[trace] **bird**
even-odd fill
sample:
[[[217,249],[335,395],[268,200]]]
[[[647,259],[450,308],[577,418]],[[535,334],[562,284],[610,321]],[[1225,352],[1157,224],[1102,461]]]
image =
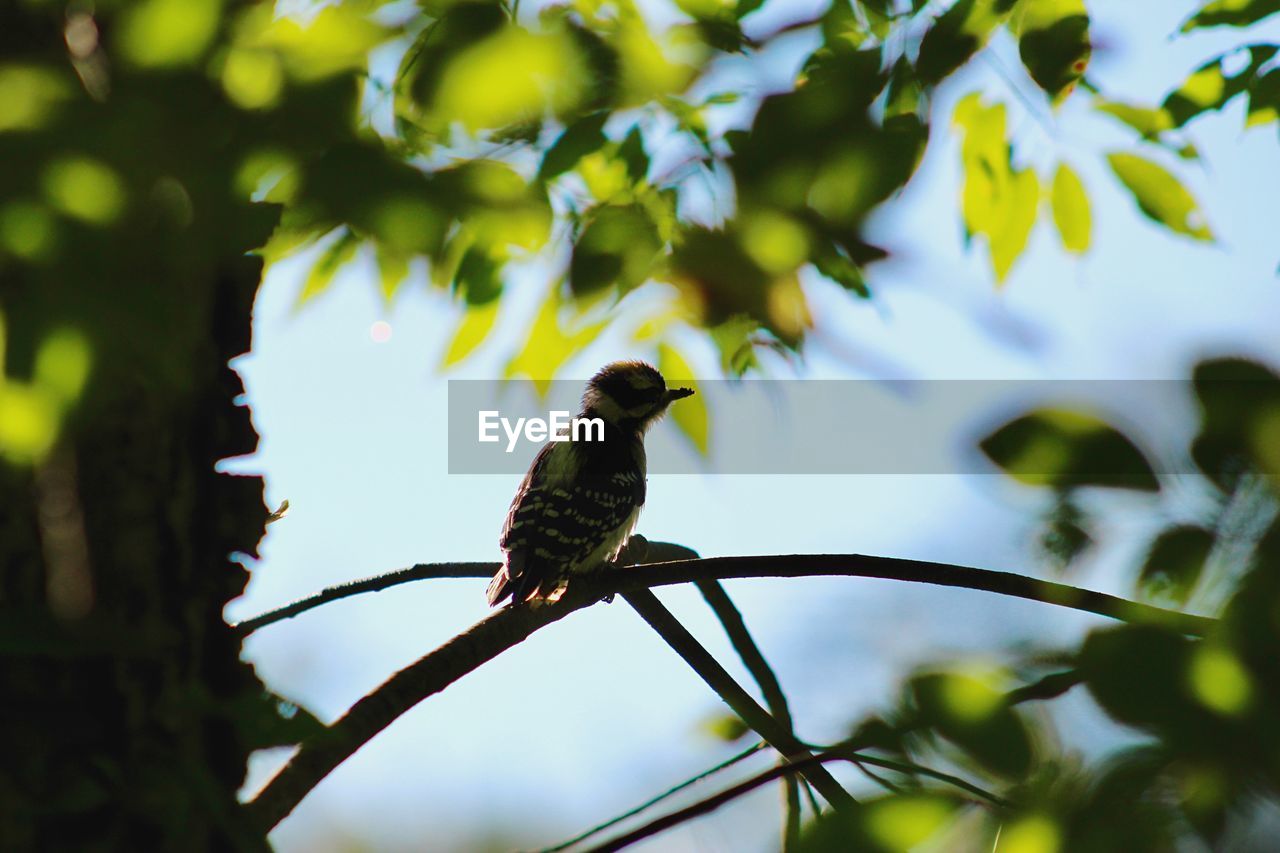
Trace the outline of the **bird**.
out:
[[[535,598],[558,598],[571,575],[588,572],[616,558],[634,531],[646,494],[647,463],[643,440],[647,429],[663,415],[671,403],[695,394],[692,388],[669,388],[658,369],[642,361],[616,361],[605,366],[587,382],[578,417],[603,421],[603,436],[586,429],[584,435],[598,440],[548,441],[537,454],[511,502],[499,542],[505,558],[486,589],[490,607],[508,598],[513,607]]]

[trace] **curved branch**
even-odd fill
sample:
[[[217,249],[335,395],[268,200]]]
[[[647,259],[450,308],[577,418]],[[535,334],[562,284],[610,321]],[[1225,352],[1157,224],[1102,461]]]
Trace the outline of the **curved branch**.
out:
[[[1217,621],[1212,618],[1177,612],[1094,591],[1010,573],[943,563],[876,556],[834,554],[830,555],[786,555],[684,559],[642,564],[643,574],[634,571],[638,566],[600,571],[594,579],[600,586],[600,596],[659,586],[711,580],[777,577],[847,576],[873,578],[967,588],[1047,603],[1126,621],[1164,624],[1190,636],[1202,636]],[[471,562],[424,564],[325,589],[319,593],[232,626],[242,635],[334,600],[421,579],[491,577],[498,564]],[[665,543],[649,543],[651,549]]]

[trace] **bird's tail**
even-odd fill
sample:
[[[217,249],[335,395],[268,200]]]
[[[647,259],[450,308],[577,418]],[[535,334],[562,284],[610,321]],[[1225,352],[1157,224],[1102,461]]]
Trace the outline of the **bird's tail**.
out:
[[[488,603],[491,607],[496,605],[505,597],[509,594],[511,585],[506,566],[502,566],[496,573],[488,585],[486,593]]]

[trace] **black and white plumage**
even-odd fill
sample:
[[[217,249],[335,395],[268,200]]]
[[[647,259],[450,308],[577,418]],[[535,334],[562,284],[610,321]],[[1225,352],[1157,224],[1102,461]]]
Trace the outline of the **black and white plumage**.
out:
[[[540,450],[519,487],[508,512],[500,543],[506,559],[487,588],[487,597],[491,606],[510,596],[512,604],[553,594],[571,574],[589,571],[614,558],[633,533],[646,493],[646,460],[643,442],[645,430],[665,412],[668,405],[695,392],[687,388],[668,389],[660,372],[644,362],[630,361],[609,363],[588,382],[578,418],[600,418],[604,424],[603,441],[550,441]]]

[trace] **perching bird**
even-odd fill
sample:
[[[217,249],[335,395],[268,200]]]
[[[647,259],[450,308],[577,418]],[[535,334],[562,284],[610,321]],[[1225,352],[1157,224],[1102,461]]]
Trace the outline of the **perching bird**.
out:
[[[648,427],[663,415],[670,403],[695,393],[689,388],[668,388],[662,375],[652,366],[635,360],[609,363],[587,383],[578,418],[599,418],[604,422],[603,441],[550,441],[540,450],[519,487],[508,512],[500,543],[506,558],[486,590],[490,606],[510,596],[513,604],[554,593],[572,573],[587,572],[616,557],[633,531],[646,494],[646,457],[642,439]]]

